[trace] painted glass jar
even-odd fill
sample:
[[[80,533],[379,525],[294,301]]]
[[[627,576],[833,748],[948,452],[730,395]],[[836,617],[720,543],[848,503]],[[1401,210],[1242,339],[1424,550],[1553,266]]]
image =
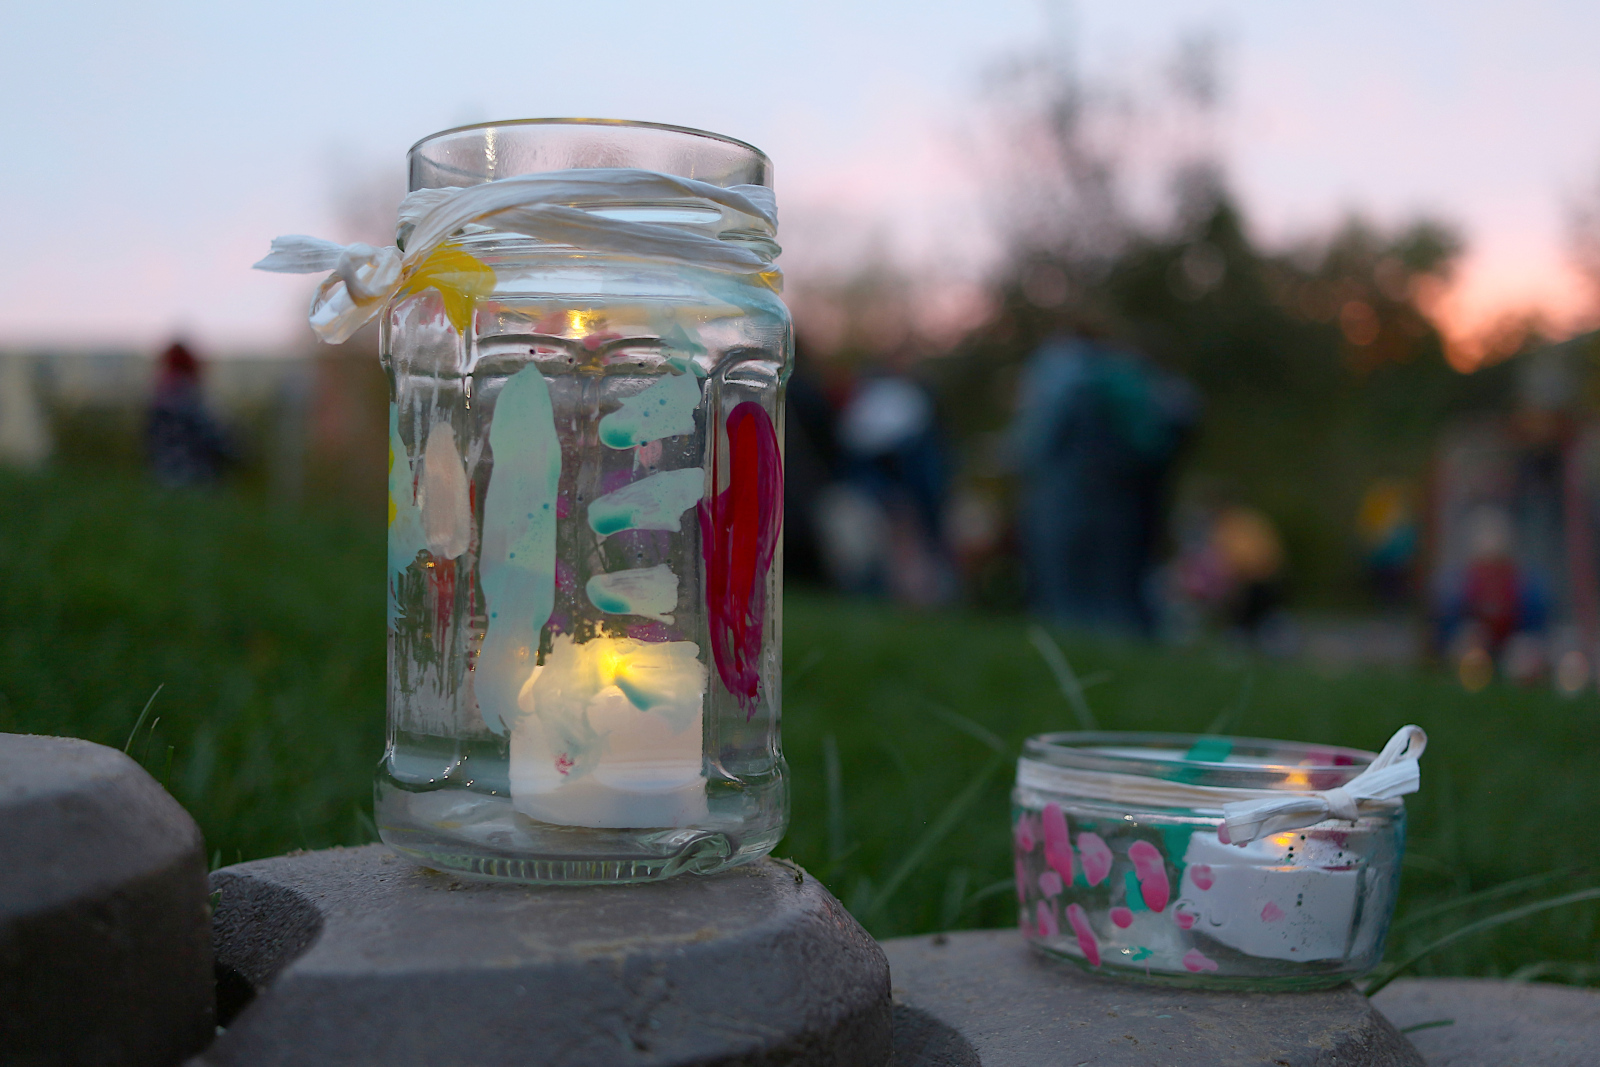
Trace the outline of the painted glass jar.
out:
[[[1400,799],[1366,802],[1355,820],[1323,818],[1309,825],[1267,834],[1245,844],[1230,843],[1222,806],[1341,788],[1351,783],[1376,759],[1371,752],[1257,739],[1138,733],[1058,733],[1030,738],[1019,762],[1012,809],[1021,932],[1041,950],[1095,972],[1191,986],[1261,989],[1308,989],[1335,985],[1368,971],[1378,963],[1398,890],[1404,839],[1404,807]]]
[[[451,231],[391,297],[381,320],[381,355],[390,380],[388,747],[376,783],[377,825],[387,844],[427,865],[494,879],[542,882],[629,882],[716,870],[765,855],[785,833],[786,771],[779,744],[783,391],[792,355],[791,320],[779,296],[770,161],[750,145],[696,130],[588,120],[535,120],[450,130],[422,140],[409,153],[411,194],[401,212],[400,241],[452,225],[425,216],[444,197],[494,197],[511,207]]]

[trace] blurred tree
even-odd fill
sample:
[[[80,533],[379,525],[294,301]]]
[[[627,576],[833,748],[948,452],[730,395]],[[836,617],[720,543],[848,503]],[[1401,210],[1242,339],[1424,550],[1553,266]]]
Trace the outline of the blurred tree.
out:
[[[967,337],[940,367],[942,385],[957,431],[973,443],[1001,430],[1011,418],[1017,369],[1046,336],[1089,326],[1187,376],[1206,398],[1201,431],[1185,464],[1181,485],[1262,508],[1283,531],[1294,592],[1302,602],[1334,603],[1361,596],[1353,518],[1370,482],[1383,476],[1423,477],[1438,429],[1457,414],[1506,406],[1512,393],[1506,365],[1464,375],[1451,368],[1426,308],[1447,282],[1461,242],[1443,223],[1423,219],[1388,230],[1355,217],[1329,233],[1283,250],[1263,249],[1251,237],[1244,211],[1229,190],[1205,129],[1220,93],[1206,53],[1188,45],[1180,51],[1174,99],[1129,105],[1125,97],[1085,89],[1066,66],[1041,60],[1015,64],[1005,72],[1004,125],[1015,147],[1000,216],[1010,235],[1008,258],[995,284],[993,317]],[[1162,167],[1169,175],[1166,213],[1138,218],[1125,191],[1149,177],[1139,168]],[[1164,138],[1173,151],[1152,157],[1149,145]]]

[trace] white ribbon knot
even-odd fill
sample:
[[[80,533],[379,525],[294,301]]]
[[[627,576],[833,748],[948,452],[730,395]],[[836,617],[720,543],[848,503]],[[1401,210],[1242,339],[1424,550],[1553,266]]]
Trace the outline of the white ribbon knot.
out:
[[[379,248],[359,243],[347,246],[300,234],[275,238],[270,254],[254,265],[255,269],[286,273],[332,273],[317,290],[309,315],[312,327],[325,342],[340,343],[374,318],[441,244],[471,225],[525,235],[553,244],[679,262],[724,273],[761,275],[776,289],[776,203],[770,188],[742,185],[725,188],[692,179],[631,168],[591,168],[522,175],[467,187],[419,190],[405,197],[399,212],[396,245]],[[660,206],[703,209],[713,221],[657,222],[612,217],[606,212]]]
[[[1224,824],[1218,835],[1224,842],[1242,846],[1271,834],[1303,828],[1331,818],[1356,822],[1363,812],[1387,809],[1395,798],[1416,792],[1420,784],[1419,758],[1427,745],[1426,733],[1419,727],[1410,724],[1397,731],[1374,761],[1362,773],[1338,788],[1223,804]]]

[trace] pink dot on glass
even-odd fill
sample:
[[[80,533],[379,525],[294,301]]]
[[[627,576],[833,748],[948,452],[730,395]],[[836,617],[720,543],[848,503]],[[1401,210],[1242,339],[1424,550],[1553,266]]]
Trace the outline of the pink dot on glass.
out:
[[[1050,870],[1042,873],[1038,879],[1038,884],[1041,891],[1046,897],[1055,897],[1063,891],[1063,883],[1057,872]]]
[[[1202,971],[1210,971],[1214,972],[1218,970],[1218,964],[1204,955],[1198,949],[1191,949],[1182,958],[1182,965],[1192,973],[1198,973]]]
[[[1119,928],[1125,929],[1132,925],[1133,915],[1128,907],[1118,906],[1112,908],[1109,913],[1111,921]]]
[[[1276,922],[1283,919],[1286,913],[1273,902],[1268,901],[1261,912],[1261,921],[1268,923]]]
[[[1130,846],[1128,854],[1134,865],[1144,901],[1152,911],[1159,912],[1165,908],[1170,898],[1170,885],[1163,856],[1157,847],[1148,841],[1140,840]]]
[[[1188,930],[1192,928],[1196,920],[1196,915],[1192,912],[1185,909],[1181,908],[1174,911],[1174,918],[1178,926],[1184,930]]]
[[[1106,878],[1112,867],[1113,857],[1109,846],[1097,835],[1091,832],[1079,833],[1077,840],[1079,854],[1087,883],[1091,886],[1097,885]]]
[[[1209,890],[1214,884],[1214,878],[1212,868],[1206,864],[1197,864],[1189,867],[1191,879],[1196,888],[1202,891]]]

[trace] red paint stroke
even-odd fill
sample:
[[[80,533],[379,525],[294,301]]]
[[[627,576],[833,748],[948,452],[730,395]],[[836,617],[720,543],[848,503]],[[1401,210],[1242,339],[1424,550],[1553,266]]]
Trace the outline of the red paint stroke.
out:
[[[435,612],[435,639],[442,646],[448,629],[454,606],[457,571],[455,559],[436,560],[434,566],[426,570],[432,589]]]
[[[559,773],[564,776],[569,774],[576,762],[565,752],[561,752],[555,760],[555,766]]]
[[[724,685],[746,709],[747,720],[753,716],[760,687],[760,660],[766,605],[766,579],[774,557],[782,522],[783,470],[775,428],[765,409],[752,400],[736,405],[726,420],[728,467],[727,489],[698,505],[706,578],[709,631],[714,660]],[[720,484],[720,450],[713,462],[712,486]]]

